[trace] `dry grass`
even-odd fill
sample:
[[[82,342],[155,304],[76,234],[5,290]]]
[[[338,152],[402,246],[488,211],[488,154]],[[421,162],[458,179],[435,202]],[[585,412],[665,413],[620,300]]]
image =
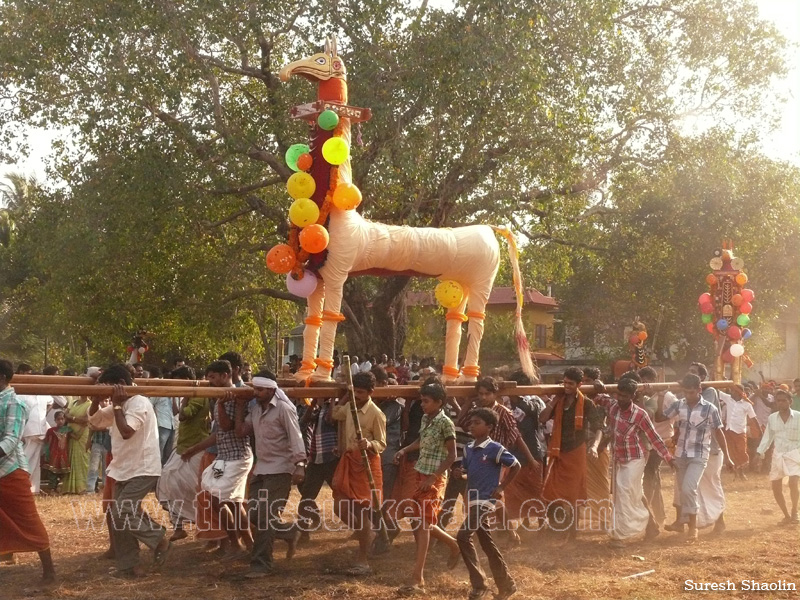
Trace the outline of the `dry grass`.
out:
[[[578,599],[591,598],[656,600],[685,597],[700,593],[707,598],[770,598],[797,597],[799,592],[750,592],[740,590],[741,579],[770,582],[782,579],[800,585],[800,530],[776,526],[780,516],[765,476],[753,476],[748,482],[735,482],[725,474],[728,531],[717,539],[704,530],[696,547],[687,547],[677,534],[664,533],[653,543],[633,543],[622,550],[611,550],[601,533],[583,533],[576,544],[565,545],[561,540],[535,532],[524,533],[522,546],[503,550],[519,588],[518,598]],[[78,530],[69,498],[39,499],[39,510],[49,531],[60,584],[49,590],[38,589],[39,567],[35,554],[18,555],[18,565],[0,567],[0,598],[44,597],[95,600],[118,600],[160,598],[175,600],[246,600],[260,598],[312,599],[325,598],[396,598],[398,586],[405,584],[413,558],[413,540],[409,533],[401,535],[391,553],[374,559],[375,576],[356,581],[341,574],[356,544],[345,532],[321,533],[288,564],[282,557],[283,547],[279,541],[276,551],[278,574],[265,580],[247,581],[237,576],[247,565],[221,565],[204,552],[201,543],[189,540],[178,543],[163,571],[134,582],[113,580],[107,574],[112,563],[97,557],[107,546],[106,530]],[[465,598],[470,588],[464,565],[451,572],[445,572],[445,556],[434,548],[427,564],[427,599]],[[738,591],[716,592],[686,592],[683,584],[688,578],[697,581],[735,581]],[[627,581],[621,577],[653,569],[654,574]],[[664,498],[671,498],[671,478],[668,474]],[[142,551],[142,561],[150,561],[149,552]]]

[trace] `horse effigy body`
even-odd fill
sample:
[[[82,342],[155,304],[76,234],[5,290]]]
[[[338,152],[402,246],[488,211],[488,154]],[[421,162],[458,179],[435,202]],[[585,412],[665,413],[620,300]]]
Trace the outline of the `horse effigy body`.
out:
[[[313,126],[305,164],[308,174],[298,178],[293,198],[307,190],[319,213],[303,198],[315,219],[313,235],[325,237],[319,226],[327,229],[327,241],[314,237],[313,244],[304,243],[305,228],[293,224],[288,245],[280,248],[284,260],[280,266],[270,266],[277,272],[287,272],[287,286],[307,277],[318,279],[316,285],[305,286],[308,308],[305,323],[303,361],[296,378],[330,379],[333,367],[332,357],[337,324],[345,318],[340,312],[344,285],[349,276],[360,273],[415,274],[434,277],[449,284],[446,343],[443,376],[446,381],[463,380],[474,381],[480,373],[478,364],[480,344],[484,329],[485,309],[499,266],[500,250],[494,233],[500,233],[508,240],[518,301],[516,335],[523,370],[534,376],[534,369],[521,319],[522,285],[513,237],[508,231],[485,225],[474,225],[455,228],[417,228],[376,223],[363,218],[355,209],[361,194],[352,184],[349,152],[352,118],[368,119],[368,110],[348,106],[345,65],[337,53],[335,38],[326,43],[325,51],[291,63],[281,70],[281,79],[287,81],[292,75],[300,75],[318,84],[318,102],[294,108],[295,117],[307,119]],[[463,368],[458,368],[458,352],[461,336],[461,324],[468,320],[468,343]],[[315,122],[324,110],[336,112],[335,126],[327,129]],[[335,143],[348,150],[346,158],[333,158],[328,147]]]

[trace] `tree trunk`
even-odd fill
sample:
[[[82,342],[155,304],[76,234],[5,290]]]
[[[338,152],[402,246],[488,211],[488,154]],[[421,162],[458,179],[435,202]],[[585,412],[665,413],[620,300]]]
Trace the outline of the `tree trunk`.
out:
[[[347,319],[342,325],[348,344],[346,350],[362,359],[366,355],[379,355],[385,353],[391,357],[398,357],[402,352],[407,330],[407,317],[405,295],[411,278],[405,277],[369,278],[363,277],[349,280],[345,287],[345,295]],[[376,284],[377,293],[370,293],[371,284]]]

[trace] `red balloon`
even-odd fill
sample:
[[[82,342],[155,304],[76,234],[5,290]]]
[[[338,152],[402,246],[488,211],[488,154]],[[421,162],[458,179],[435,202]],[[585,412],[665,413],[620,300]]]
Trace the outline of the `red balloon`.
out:
[[[747,289],[742,289],[741,291],[741,295],[744,302],[752,302],[754,298],[754,294],[753,290]]]
[[[707,325],[706,323],[706,328],[709,333],[714,334],[715,330],[715,324],[713,323],[708,323]]]
[[[721,357],[723,362],[727,363],[731,363],[735,360],[729,350],[726,350],[722,355]]]
[[[635,334],[631,336],[630,335],[629,342],[632,345],[637,345],[640,341],[639,336]]]
[[[751,303],[749,302],[744,302],[739,308],[740,312],[743,314],[750,314],[753,308]]]
[[[703,303],[700,307],[701,312],[707,314],[712,314],[714,313],[714,309],[712,304],[708,303]]]
[[[732,340],[737,340],[741,339],[742,335],[741,329],[737,326],[731,326],[727,331],[728,337]]]
[[[700,305],[709,304],[711,303],[712,299],[710,294],[708,293],[704,293],[699,296],[698,302]]]

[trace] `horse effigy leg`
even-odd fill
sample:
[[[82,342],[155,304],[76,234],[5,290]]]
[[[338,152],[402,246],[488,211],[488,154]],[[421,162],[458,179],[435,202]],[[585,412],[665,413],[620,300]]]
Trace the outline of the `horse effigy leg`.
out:
[[[472,382],[476,381],[480,373],[479,360],[479,356],[481,341],[484,333],[485,309],[487,303],[490,289],[485,291],[475,291],[471,293],[468,299],[468,312],[465,314],[468,319],[468,329],[467,350],[462,371],[465,381]]]
[[[319,351],[316,360],[316,369],[312,377],[315,380],[330,380],[333,368],[333,352],[337,327],[339,322],[346,319],[340,312],[343,293],[344,280],[333,282],[329,280],[327,283],[321,318],[322,322],[319,340]]]
[[[324,281],[320,279],[314,292],[308,297],[307,306],[307,314],[304,322],[305,326],[303,334],[303,356],[300,369],[295,374],[295,378],[299,381],[303,381],[312,375],[317,365],[315,360],[317,355],[317,351],[320,329],[323,323],[322,314],[323,305],[325,298],[325,286]]]
[[[449,309],[446,315],[446,332],[444,365],[442,371],[442,378],[444,382],[454,382],[460,379],[460,371],[458,367],[458,355],[462,333],[461,329],[462,323],[467,322],[467,317],[464,313],[467,302],[467,295],[465,289],[465,298],[458,307]]]

